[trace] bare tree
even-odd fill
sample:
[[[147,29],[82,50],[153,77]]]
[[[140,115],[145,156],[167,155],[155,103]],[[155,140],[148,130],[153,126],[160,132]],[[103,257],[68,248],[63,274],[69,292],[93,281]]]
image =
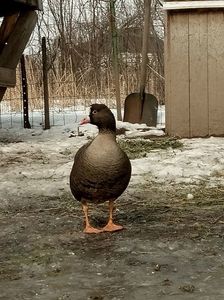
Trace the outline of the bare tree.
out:
[[[50,0],[44,0],[44,11],[39,13],[38,25],[29,49],[28,68],[27,72],[29,77],[29,71],[34,82],[33,87],[33,94],[37,95],[41,93],[42,86],[41,77],[41,38],[45,35],[47,42],[47,47],[49,79],[49,88],[50,98],[64,99],[64,97],[80,99],[87,99],[84,101],[91,101],[91,99],[98,99],[120,109],[127,94],[137,90],[139,86],[139,77],[141,61],[141,44],[143,17],[143,0]],[[150,92],[154,93],[162,103],[164,97],[163,44],[163,20],[160,0],[152,0],[151,17],[148,71],[147,81]],[[116,19],[114,13],[110,13],[109,3],[116,3]],[[111,24],[116,20],[116,30],[113,29],[113,48],[111,41]],[[115,95],[119,93],[120,88],[120,101],[115,102]],[[117,85],[116,90],[113,79],[115,72]],[[118,119],[121,117],[118,111]]]

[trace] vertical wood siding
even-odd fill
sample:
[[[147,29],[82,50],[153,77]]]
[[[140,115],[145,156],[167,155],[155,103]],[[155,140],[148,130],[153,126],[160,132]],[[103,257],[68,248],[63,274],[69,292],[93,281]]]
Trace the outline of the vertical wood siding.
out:
[[[165,66],[166,88],[166,129],[168,134],[173,136],[188,137],[194,137],[214,135],[224,135],[224,15],[223,11],[210,11],[195,11],[181,12],[177,11],[173,12],[168,12],[167,17],[165,48]]]
[[[209,135],[224,135],[224,12],[217,12],[215,13],[209,13],[208,16],[208,88],[209,92],[208,96],[209,100]]]
[[[184,135],[189,134],[189,69],[188,34],[188,29],[189,17],[187,13],[179,15],[180,14],[170,14],[168,21],[169,21],[169,34],[167,42],[168,54],[167,61],[168,59],[168,83],[169,111],[169,115],[167,119],[168,123],[169,123],[168,128],[170,128],[170,133],[173,135],[180,136]]]
[[[189,18],[189,63],[190,65],[189,70],[190,92],[190,136],[204,136],[208,135],[208,127],[209,129],[208,120],[208,68],[207,45],[208,41],[207,36],[207,14],[190,13]]]

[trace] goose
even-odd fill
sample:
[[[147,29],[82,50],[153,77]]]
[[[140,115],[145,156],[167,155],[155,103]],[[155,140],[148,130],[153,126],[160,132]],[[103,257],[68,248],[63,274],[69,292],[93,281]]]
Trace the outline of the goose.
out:
[[[85,218],[85,225],[84,232],[89,233],[112,232],[122,230],[124,226],[113,223],[113,216],[114,202],[125,190],[129,183],[131,175],[131,164],[129,159],[125,152],[120,147],[116,140],[116,124],[114,115],[106,105],[102,104],[91,104],[89,117],[87,117],[80,122],[81,125],[89,123],[97,126],[99,131],[97,136],[90,142],[81,147],[77,152],[74,158],[73,166],[70,175],[70,189],[75,199],[81,203]],[[96,205],[108,201],[109,205],[109,220],[105,227],[99,229],[91,226],[88,215],[89,205],[90,203]]]

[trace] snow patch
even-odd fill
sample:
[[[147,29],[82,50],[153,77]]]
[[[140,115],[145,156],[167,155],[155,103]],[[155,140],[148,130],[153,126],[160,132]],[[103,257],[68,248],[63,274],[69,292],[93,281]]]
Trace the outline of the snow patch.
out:
[[[80,136],[70,137],[71,131],[78,132],[78,124],[72,121],[64,126],[53,127],[49,130],[12,128],[10,129],[0,129],[0,183],[0,206],[5,205],[11,201],[17,201],[17,194],[24,195],[27,199],[33,195],[57,195],[65,191],[69,191],[69,175],[73,162],[74,155],[80,147],[90,140],[87,137],[97,135],[97,127],[90,125],[79,126],[79,130],[83,132],[85,136]],[[224,138],[211,137],[206,139],[182,139],[183,144],[183,148],[179,149],[155,149],[149,153],[144,158],[132,160],[132,176],[130,185],[152,182],[160,183],[165,186],[171,184],[193,184],[203,182],[209,185],[218,186],[224,184]],[[161,130],[149,128],[143,124],[133,124],[121,122],[117,122],[118,128],[125,128],[127,137],[145,134],[161,135],[165,133]],[[124,135],[118,138],[125,139]]]

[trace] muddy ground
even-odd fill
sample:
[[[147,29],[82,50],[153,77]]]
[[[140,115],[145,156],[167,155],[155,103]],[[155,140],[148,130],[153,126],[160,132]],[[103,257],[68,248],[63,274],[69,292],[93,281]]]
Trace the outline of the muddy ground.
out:
[[[219,300],[224,299],[224,255],[223,227],[224,219],[223,200],[223,187],[209,188],[202,185],[191,186],[183,185],[168,185],[154,184],[149,182],[142,185],[131,185],[117,202],[117,208],[115,214],[117,222],[125,226],[125,230],[115,233],[104,233],[97,235],[87,235],[82,233],[83,225],[83,218],[80,206],[72,200],[72,195],[68,192],[62,193],[58,196],[17,196],[17,200],[2,208],[0,212],[0,299],[9,300],[33,299],[42,300],[83,300],[88,299],[101,300],[136,299],[140,300],[151,299],[176,299]],[[107,218],[107,205],[102,205],[96,209],[91,210],[91,218],[96,226],[103,226]]]

